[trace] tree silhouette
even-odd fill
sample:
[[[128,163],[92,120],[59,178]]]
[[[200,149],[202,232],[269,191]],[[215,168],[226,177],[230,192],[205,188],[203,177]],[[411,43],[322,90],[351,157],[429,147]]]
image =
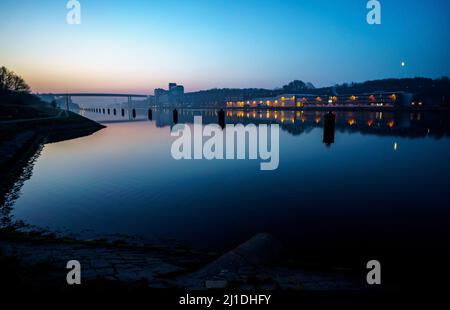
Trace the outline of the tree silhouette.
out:
[[[6,91],[19,92],[26,92],[26,93],[30,92],[30,88],[28,84],[25,82],[23,78],[12,71],[8,70],[6,67],[2,66],[0,69],[0,90],[4,92]]]

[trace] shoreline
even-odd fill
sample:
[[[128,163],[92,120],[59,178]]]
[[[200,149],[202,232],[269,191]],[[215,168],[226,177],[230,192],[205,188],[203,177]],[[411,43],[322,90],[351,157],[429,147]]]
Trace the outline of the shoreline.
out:
[[[173,243],[156,240],[134,242],[130,236],[131,243],[125,236],[116,240],[104,238],[86,240],[57,236],[52,233],[26,232],[0,229],[0,271],[4,276],[3,281],[12,287],[22,288],[61,289],[68,287],[65,276],[69,271],[66,267],[68,261],[77,260],[81,265],[82,289],[99,289],[124,288],[194,290],[218,289],[257,290],[269,290],[336,291],[363,291],[369,289],[360,283],[354,272],[313,268],[293,262],[285,255],[281,244],[270,235],[262,233],[256,235],[228,252],[222,253],[210,252],[193,248],[180,243]]]
[[[70,112],[65,117],[37,119],[27,122],[0,124],[0,127],[2,135],[0,141],[0,224],[8,221],[9,200],[8,195],[18,183],[23,182],[31,172],[25,173],[27,170],[31,170],[34,161],[40,150],[46,143],[50,143],[67,140],[89,135],[106,127],[74,113]]]
[[[12,123],[0,124],[0,127],[6,137],[0,141],[0,174],[4,174],[4,169],[9,170],[14,167],[7,167],[10,165],[14,166],[17,161],[22,161],[22,157],[27,155],[32,149],[36,150],[39,145],[43,143],[52,143],[82,137],[93,133],[107,127],[105,126],[69,111],[66,117],[51,118],[35,119],[28,122],[24,122],[20,119],[18,123]]]

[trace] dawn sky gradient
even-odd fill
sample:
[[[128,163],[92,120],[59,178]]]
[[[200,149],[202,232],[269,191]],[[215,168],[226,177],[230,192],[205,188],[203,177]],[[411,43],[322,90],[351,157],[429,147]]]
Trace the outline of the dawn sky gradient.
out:
[[[253,87],[276,88],[296,79],[312,82],[315,86],[327,86],[338,83],[392,77],[422,76],[435,78],[450,74],[449,50],[450,0],[380,0],[382,7],[382,25],[368,25],[366,21],[366,0],[255,1],[251,0],[179,0],[135,0],[119,1],[81,0],[82,25],[67,25],[66,20],[66,0],[39,1],[35,0],[1,0],[0,5],[0,63],[23,76],[35,92],[75,92],[80,91],[152,93],[155,87],[166,87],[169,81],[184,84],[187,91],[220,87]]]

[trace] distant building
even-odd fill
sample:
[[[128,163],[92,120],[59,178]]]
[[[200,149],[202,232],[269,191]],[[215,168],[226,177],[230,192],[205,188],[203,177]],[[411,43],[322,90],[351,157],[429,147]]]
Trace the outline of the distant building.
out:
[[[281,107],[302,107],[305,101],[305,97],[300,96],[291,94],[285,94],[274,97],[257,98],[246,100],[227,101],[226,104],[227,107],[242,108],[249,107],[253,108],[262,107],[274,108]],[[308,96],[308,98],[313,98],[316,96],[310,95],[302,95],[304,96]]]
[[[183,101],[184,93],[184,87],[175,83],[169,83],[168,90],[162,89],[163,88],[158,88],[154,90],[154,101],[155,105],[163,107],[173,107],[181,105]]]

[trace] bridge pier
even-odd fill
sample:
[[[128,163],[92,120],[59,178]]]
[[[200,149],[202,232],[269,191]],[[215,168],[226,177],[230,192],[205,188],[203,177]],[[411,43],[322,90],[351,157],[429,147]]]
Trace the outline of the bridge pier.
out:
[[[66,95],[65,98],[66,111],[69,111],[69,102],[71,99],[69,95]]]
[[[129,118],[131,121],[131,113],[130,115],[131,107],[132,103],[131,96],[128,96],[127,99],[127,103],[129,114]],[[133,114],[135,114],[135,112],[133,109]]]

